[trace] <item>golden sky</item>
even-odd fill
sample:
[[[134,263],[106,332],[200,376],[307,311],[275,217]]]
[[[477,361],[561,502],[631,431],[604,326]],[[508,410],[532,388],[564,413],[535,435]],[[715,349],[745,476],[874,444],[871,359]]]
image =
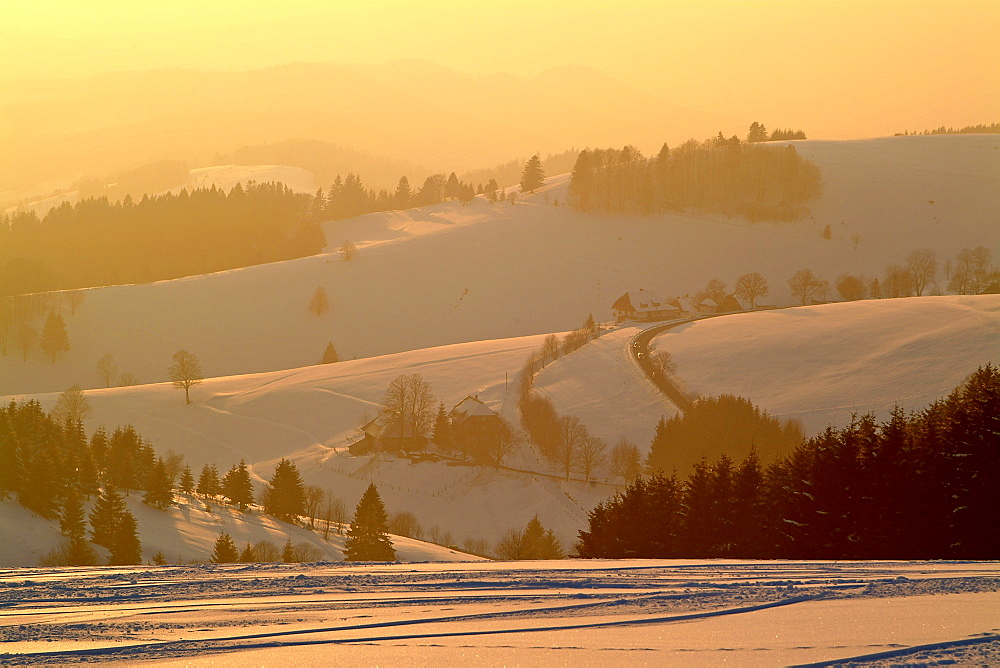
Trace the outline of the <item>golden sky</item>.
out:
[[[181,66],[203,69],[249,69],[298,61],[368,63],[417,58],[473,74],[505,72],[529,76],[560,65],[587,65],[667,100],[698,109],[740,117],[770,119],[773,124],[811,125],[814,136],[855,137],[926,125],[959,125],[1000,120],[1000,49],[997,45],[1000,5],[997,0],[806,0],[593,2],[585,0],[470,2],[447,0],[343,2],[339,0],[118,2],[106,0],[44,0],[4,3],[3,20],[7,28],[0,44],[0,79],[77,77],[105,71]]]

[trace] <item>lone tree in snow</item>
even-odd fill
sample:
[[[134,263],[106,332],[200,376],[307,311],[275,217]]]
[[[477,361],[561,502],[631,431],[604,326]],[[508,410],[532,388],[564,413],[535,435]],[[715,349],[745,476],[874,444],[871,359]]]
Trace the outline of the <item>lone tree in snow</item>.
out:
[[[756,298],[769,295],[769,287],[766,280],[760,273],[754,272],[742,275],[737,280],[734,293],[736,297],[748,301],[750,305],[750,309],[756,309]]]
[[[190,404],[189,390],[193,386],[201,383],[203,379],[199,358],[185,350],[181,349],[173,355],[174,362],[168,369],[168,375],[176,388],[185,390],[186,404]]]
[[[316,288],[312,297],[309,303],[309,311],[318,316],[325,314],[329,309],[329,299],[324,288],[320,286]]]
[[[354,243],[348,240],[349,241],[345,241],[339,250],[342,255],[343,259],[346,261],[352,260],[357,254],[357,249]]]
[[[387,532],[388,526],[388,516],[376,487],[373,482],[367,489],[358,504],[347,537],[344,554],[347,561],[394,561],[396,557],[394,548]]]
[[[107,353],[98,360],[96,367],[99,375],[104,382],[106,387],[111,387],[118,373],[118,369],[113,357],[110,353]]]
[[[40,346],[50,357],[54,363],[59,352],[69,351],[70,347],[68,336],[63,318],[58,313],[52,312],[48,317],[43,328],[40,341]]]
[[[339,357],[334,345],[331,340],[327,345],[322,355],[321,362],[323,364],[335,363],[339,361]]]
[[[525,165],[520,184],[520,188],[522,192],[530,191],[532,193],[544,184],[545,174],[542,168],[539,156],[536,154],[529,159]]]

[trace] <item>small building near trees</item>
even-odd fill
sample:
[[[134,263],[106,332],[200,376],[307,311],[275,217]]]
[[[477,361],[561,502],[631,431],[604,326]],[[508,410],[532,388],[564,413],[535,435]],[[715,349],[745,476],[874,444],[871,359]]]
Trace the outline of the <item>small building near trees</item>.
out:
[[[449,413],[452,437],[457,448],[478,460],[487,461],[496,449],[503,434],[503,422],[499,415],[476,397],[470,395],[458,403]]]
[[[683,311],[676,300],[670,301],[665,300],[654,294],[641,289],[627,292],[617,299],[612,306],[616,322],[620,323],[627,320],[638,322],[651,322],[665,320],[682,315]]]
[[[429,440],[422,434],[414,435],[408,425],[399,423],[394,413],[387,411],[382,411],[377,417],[360,427],[361,437],[349,446],[349,452],[353,455],[361,455],[377,452],[417,451],[426,449]]]

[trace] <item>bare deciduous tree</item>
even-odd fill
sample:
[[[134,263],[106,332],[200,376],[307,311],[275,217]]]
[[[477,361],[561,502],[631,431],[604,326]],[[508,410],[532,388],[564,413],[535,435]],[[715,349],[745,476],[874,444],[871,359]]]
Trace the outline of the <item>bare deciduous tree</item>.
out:
[[[347,240],[343,244],[339,250],[342,256],[345,261],[349,261],[356,257],[357,253],[357,249],[355,245],[352,241]]]
[[[571,416],[559,417],[557,437],[554,445],[552,459],[564,473],[566,480],[569,480],[571,472],[578,466],[581,449],[585,440],[588,436],[588,432],[578,418]]]
[[[83,290],[72,290],[64,293],[65,302],[71,307],[71,315],[75,315],[75,311],[84,302],[85,296]]]
[[[423,530],[418,519],[412,512],[406,511],[401,511],[390,516],[388,524],[389,533],[396,535],[401,536],[419,539],[423,536]]]
[[[75,423],[91,416],[93,411],[90,403],[84,394],[80,386],[74,384],[64,392],[60,394],[52,411],[52,418],[61,423]]]
[[[579,454],[579,466],[585,480],[589,482],[591,477],[595,470],[601,467],[606,463],[607,459],[605,452],[607,448],[606,443],[601,439],[592,435],[587,435],[582,441]]]
[[[992,254],[988,248],[980,246],[974,249],[965,248],[958,253],[952,272],[952,277],[948,285],[949,290],[958,294],[980,294],[987,290],[992,283],[998,281],[998,272],[991,270]]]
[[[654,373],[658,378],[665,379],[677,372],[677,363],[673,360],[670,352],[662,350],[656,350],[649,354],[649,361]]]
[[[111,387],[112,382],[114,381],[118,373],[118,369],[113,357],[110,353],[105,353],[98,361],[96,366],[99,375],[104,382],[106,387]]]
[[[315,528],[315,520],[320,511],[321,505],[325,496],[325,491],[320,487],[313,485],[308,485],[304,487],[305,499],[305,513],[309,518],[309,524],[310,528]]]
[[[559,357],[560,347],[558,337],[554,334],[550,334],[544,339],[541,354],[541,360],[543,368],[548,361],[554,361]]]
[[[906,259],[906,267],[912,279],[914,288],[917,296],[922,296],[925,289],[928,285],[934,281],[937,273],[938,263],[935,252],[931,249],[918,249],[909,254]]]
[[[729,293],[727,284],[713,277],[708,283],[704,289],[699,293],[705,298],[712,299],[716,304],[721,306],[726,297]]]
[[[792,295],[799,300],[802,305],[808,304],[809,300],[817,296],[823,288],[823,281],[814,275],[809,268],[798,270],[788,282],[789,288]]]
[[[638,447],[625,437],[621,437],[618,443],[612,448],[610,462],[610,466],[612,474],[620,477],[629,482],[641,473],[641,456]]]
[[[433,423],[434,396],[430,386],[419,373],[397,375],[391,382],[382,400],[383,410],[393,416],[391,430],[396,432],[400,437],[415,437],[424,434]]]
[[[186,404],[190,404],[189,390],[193,386],[201,383],[203,379],[199,358],[185,350],[181,349],[173,355],[174,363],[168,367],[168,375],[176,388],[185,390]]]
[[[760,273],[754,272],[742,275],[737,280],[734,293],[736,297],[749,301],[751,310],[756,308],[756,299],[769,294],[769,287],[766,280]]]

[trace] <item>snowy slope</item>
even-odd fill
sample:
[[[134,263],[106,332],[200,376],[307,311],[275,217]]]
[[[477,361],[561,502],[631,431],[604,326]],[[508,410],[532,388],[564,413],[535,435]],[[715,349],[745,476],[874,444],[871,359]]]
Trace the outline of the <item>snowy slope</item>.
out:
[[[651,348],[669,351],[678,367],[678,376],[690,392],[703,395],[730,393],[744,396],[778,417],[799,419],[810,435],[830,425],[844,425],[852,415],[873,411],[882,420],[895,405],[912,412],[947,394],[980,365],[1000,363],[1000,295],[983,295],[874,300],[722,316],[698,321],[668,331],[656,337]]]
[[[576,561],[425,564],[248,564],[123,568],[24,569],[0,573],[0,663],[42,665],[97,661],[133,664],[202,665],[531,665],[768,666],[857,661],[870,665],[995,665],[1000,658],[1000,611],[996,562],[762,562],[723,560],[580,560]]]
[[[242,513],[233,508],[185,495],[178,495],[176,505],[162,511],[141,503],[142,493],[134,492],[125,499],[137,522],[144,561],[149,562],[157,552],[162,552],[168,563],[202,563],[210,561],[216,539],[223,532],[228,533],[241,550],[245,544],[268,540],[280,550],[288,538],[296,545],[307,544],[316,549],[322,561],[342,560],[346,536],[338,534],[337,525],[333,526],[329,540],[324,540],[322,532],[286,523],[256,512]],[[57,547],[64,539],[60,532],[58,519],[48,520],[38,517],[12,500],[0,501],[0,535],[5,537],[0,543],[0,568],[36,566],[42,557]],[[404,537],[392,536],[398,561],[468,561],[480,558],[437,545]],[[108,554],[103,548],[95,547],[102,561]]]
[[[694,293],[714,276],[732,285],[741,273],[759,270],[771,283],[770,303],[788,303],[785,280],[806,265],[832,281],[843,271],[875,275],[916,248],[935,247],[943,260],[964,247],[987,245],[1000,255],[995,228],[1000,205],[1000,138],[984,135],[957,135],[840,142],[795,142],[800,153],[814,157],[825,174],[825,193],[809,219],[792,223],[757,224],[702,216],[669,215],[652,217],[578,213],[553,203],[565,201],[567,177],[554,177],[549,188],[510,204],[491,206],[479,198],[466,208],[455,202],[411,211],[379,213],[324,225],[331,252],[314,257],[158,283],[87,290],[85,303],[67,322],[72,350],[54,364],[36,349],[25,363],[13,354],[0,358],[0,394],[63,390],[71,384],[97,387],[96,361],[107,352],[143,382],[163,381],[172,354],[183,347],[200,356],[206,375],[219,376],[296,367],[315,362],[331,339],[343,358],[364,357],[453,343],[565,330],[579,326],[589,312],[599,319],[610,318],[610,304],[623,292],[641,287],[671,295]],[[332,311],[318,318],[307,311],[308,300],[318,286],[329,293]],[[346,239],[356,243],[361,252],[355,260],[345,263],[335,251]],[[819,235],[827,224],[834,233],[829,242]]]
[[[419,373],[430,383],[437,398],[449,408],[471,393],[516,425],[516,376],[529,353],[541,346],[543,335],[454,345],[300,369],[211,379],[192,389],[193,404],[184,406],[182,393],[168,384],[87,391],[95,413],[86,426],[132,424],[160,450],[181,453],[196,470],[208,462],[225,469],[244,458],[258,483],[269,478],[279,458],[294,459],[307,482],[328,490],[352,506],[370,482],[376,482],[390,512],[411,511],[428,531],[436,525],[459,545],[466,539],[498,540],[509,527],[522,526],[535,514],[569,546],[586,521],[586,511],[618,489],[602,470],[593,484],[561,481],[532,448],[525,447],[508,457],[504,465],[531,473],[384,457],[352,457],[346,450],[364,413],[373,416],[389,382],[401,373]],[[934,297],[858,302],[723,316],[700,320],[660,335],[653,345],[672,352],[686,390],[707,394],[730,392],[746,396],[775,415],[802,419],[808,433],[849,420],[851,413],[875,409],[881,418],[896,403],[915,411],[947,393],[980,364],[1000,361],[1000,295],[969,297]],[[612,445],[625,435],[645,452],[659,417],[676,411],[649,383],[629,356],[628,347],[637,327],[624,326],[549,364],[536,375],[535,390],[551,398],[560,414],[578,416],[590,431]],[[46,410],[55,405],[57,393],[36,395]]]
[[[258,183],[271,182],[282,182],[295,192],[314,194],[318,187],[314,174],[302,168],[282,165],[217,165],[190,170],[188,181],[183,185],[169,189],[174,194],[185,188],[189,191],[199,188],[210,188],[214,186],[227,192],[238,183],[244,185],[252,179]],[[59,195],[48,197],[26,203],[20,207],[9,207],[6,212],[10,213],[19,208],[32,209],[40,218],[44,218],[50,209],[60,206],[64,201],[74,205],[79,199],[78,191],[70,191]]]

